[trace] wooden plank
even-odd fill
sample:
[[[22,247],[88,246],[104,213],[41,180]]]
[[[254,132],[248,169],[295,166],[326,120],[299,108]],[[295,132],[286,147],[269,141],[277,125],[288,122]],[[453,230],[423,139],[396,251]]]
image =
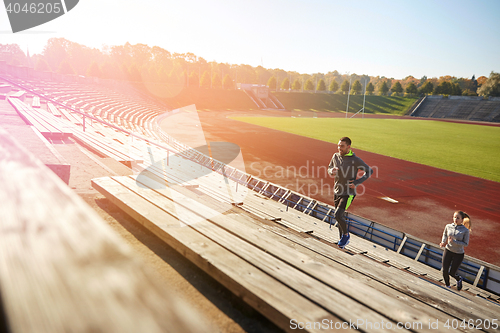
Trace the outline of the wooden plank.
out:
[[[376,308],[387,317],[391,318],[395,321],[405,321],[410,317],[417,321],[424,322],[439,317],[444,320],[452,317],[443,316],[434,309],[427,306],[414,304],[410,307],[406,306],[407,300],[398,305],[399,297],[387,297],[388,289],[382,285],[378,285],[374,288],[367,288],[365,279],[352,280],[354,275],[350,274],[349,278],[327,264],[315,261],[317,257],[313,252],[303,249],[298,249],[289,242],[286,246],[282,239],[262,230],[251,223],[242,223],[241,219],[229,218],[224,215],[216,215],[208,213],[209,222],[204,221],[189,226],[207,236],[239,256],[250,262],[291,287],[314,300],[326,308],[332,310],[329,306],[329,302],[316,297],[310,289],[302,289],[305,285],[314,286],[314,282],[306,279],[276,260],[272,261],[260,252],[256,253],[248,244],[273,256],[327,285],[332,288],[337,288],[349,298],[335,297],[336,303],[340,302],[346,306],[351,314],[355,315],[357,306],[349,305],[352,299],[373,309]],[[174,198],[169,198],[175,192],[170,189],[150,191],[143,188],[138,188],[133,177],[118,177],[114,179],[148,200],[157,205]],[[207,211],[203,206],[193,201],[186,201],[186,205],[198,214],[202,214]],[[226,233],[214,227],[214,224],[246,241],[247,243],[236,242],[234,237],[227,239],[221,236]],[[344,319],[348,315],[335,307],[335,313]],[[369,320],[377,320],[370,318],[365,308],[363,316]],[[328,295],[329,289],[318,287],[324,294]],[[379,293],[378,288],[384,288],[384,293]],[[422,328],[423,332],[428,329]],[[274,268],[269,270],[269,266]],[[276,266],[279,270],[275,270]]]
[[[294,318],[299,322],[318,322],[324,319],[336,321],[340,320],[326,311],[255,267],[206,237],[188,227],[182,227],[176,217],[166,211],[174,209],[173,203],[166,201],[157,206],[124,187],[112,179],[108,178],[92,179],[92,185],[114,203],[139,222],[222,284],[280,327],[290,332],[290,318]]]
[[[253,230],[247,228],[231,219],[212,211],[202,204],[184,197],[177,192],[171,189],[153,191],[138,187],[134,179],[127,177],[114,177],[113,179],[158,206],[166,201],[173,201],[181,196],[184,208],[192,211],[192,216],[195,222],[199,218],[210,218],[210,221],[202,220],[188,225],[194,229],[216,242],[253,265],[259,268],[288,286],[340,317],[354,322],[360,318],[373,322],[387,321],[389,308],[383,306],[384,302],[382,294],[373,295],[377,291],[356,284],[356,290],[360,291],[359,297],[353,303],[353,299],[342,294],[353,291],[349,287],[353,284],[346,278],[342,280],[338,275],[332,279],[332,272],[323,272],[323,281],[319,281],[310,277],[311,270],[305,274],[281,260],[276,258],[276,250],[282,255],[289,255],[288,260],[298,260],[294,253],[283,252],[272,248],[281,245],[274,243],[272,239],[266,242],[267,234],[261,234],[257,237],[252,237],[252,241],[258,243],[254,245],[247,240]],[[371,311],[368,307],[364,307],[359,299],[363,297],[365,304],[372,297],[378,302],[378,306],[382,308],[383,317]],[[343,282],[348,285],[340,291],[327,287],[323,282],[332,281]],[[388,298],[386,304],[394,308],[394,300]],[[143,185],[148,185],[148,179],[144,177],[140,179]],[[235,236],[237,232],[246,237],[245,241]],[[338,308],[338,303],[342,303],[346,307]],[[154,182],[150,180],[149,184],[156,188]],[[418,317],[413,310],[412,316]],[[272,257],[267,253],[274,253]]]
[[[423,242],[415,258],[413,259],[416,261],[418,261],[419,258],[425,248],[426,244],[424,243]]]
[[[40,97],[38,96],[34,96],[32,102],[32,107],[35,108],[40,108]]]
[[[98,216],[55,175],[0,128],[0,182],[2,186],[0,193],[0,208],[2,215],[0,222],[0,294],[10,332],[47,332],[54,333],[75,331],[82,332],[165,332],[169,330],[199,332],[204,328],[199,325],[196,314],[178,300],[173,298],[164,286],[158,284],[146,270],[143,263],[131,254],[130,250]]]
[[[478,272],[474,281],[473,286],[476,287],[480,280],[480,279],[485,267],[482,264]]]
[[[50,102],[46,104],[48,105],[47,106],[48,110],[49,111],[56,117],[61,118],[61,113],[57,107],[51,103]]]

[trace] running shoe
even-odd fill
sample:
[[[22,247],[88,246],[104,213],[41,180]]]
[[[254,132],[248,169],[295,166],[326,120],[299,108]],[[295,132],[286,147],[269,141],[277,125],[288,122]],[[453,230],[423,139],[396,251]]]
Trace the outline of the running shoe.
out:
[[[462,288],[462,283],[463,279],[460,275],[459,278],[457,280],[457,289],[459,292]]]
[[[350,234],[344,234],[340,240],[338,244],[339,248],[343,249],[349,244],[350,240]]]

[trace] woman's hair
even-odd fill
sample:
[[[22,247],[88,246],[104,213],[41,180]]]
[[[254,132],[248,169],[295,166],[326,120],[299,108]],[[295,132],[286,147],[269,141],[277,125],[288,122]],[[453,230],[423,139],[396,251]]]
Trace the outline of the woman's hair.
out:
[[[462,211],[457,211],[454,213],[458,213],[461,217],[463,220],[463,225],[469,229],[469,231],[472,231],[472,225],[470,217],[468,214]]]

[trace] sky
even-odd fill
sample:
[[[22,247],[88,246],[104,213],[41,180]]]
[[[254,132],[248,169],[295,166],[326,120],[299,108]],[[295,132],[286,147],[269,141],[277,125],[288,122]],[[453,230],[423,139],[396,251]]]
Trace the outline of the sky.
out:
[[[159,46],[173,53],[192,53],[209,61],[275,68],[307,74],[324,73],[336,70],[342,74],[346,73],[402,79],[409,75],[419,78],[425,75],[430,78],[448,75],[465,78],[487,76],[493,71],[500,72],[500,0],[476,0],[472,1],[454,0],[360,0],[354,1],[322,0],[136,0],[80,0],[76,7],[59,18],[28,30],[13,35],[4,5],[0,10],[0,44],[18,43],[24,51],[29,50],[30,54],[41,53],[49,38],[62,38],[101,50],[103,46],[143,43],[152,46]]]

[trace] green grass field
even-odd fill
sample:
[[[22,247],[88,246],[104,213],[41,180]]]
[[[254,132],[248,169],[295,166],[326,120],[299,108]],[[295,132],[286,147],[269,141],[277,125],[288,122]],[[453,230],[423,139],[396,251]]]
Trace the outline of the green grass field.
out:
[[[500,127],[486,126],[426,120],[398,119],[359,119],[325,118],[234,117],[234,119],[245,122],[324,141],[336,143],[341,136],[349,136],[353,141],[353,149],[359,149],[460,173],[500,182]]]

